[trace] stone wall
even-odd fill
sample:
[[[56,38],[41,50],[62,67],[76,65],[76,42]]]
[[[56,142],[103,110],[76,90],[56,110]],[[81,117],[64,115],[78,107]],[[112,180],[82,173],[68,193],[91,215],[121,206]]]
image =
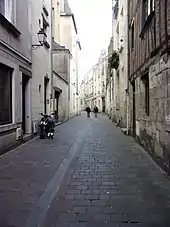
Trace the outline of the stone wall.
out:
[[[70,62],[70,58],[69,53],[67,53],[63,51],[64,52],[55,52],[53,55],[53,70],[65,80],[67,81],[65,82],[69,82],[69,78]]]
[[[69,116],[69,87],[68,83],[67,83],[60,77],[55,74],[53,75],[54,79],[54,86],[55,86],[61,90],[61,92],[59,96],[59,101],[58,118],[59,122],[62,122],[68,120]]]
[[[147,116],[145,112],[145,103],[143,83],[140,76],[136,80],[136,135],[140,142],[156,160],[158,160],[162,163],[164,168],[168,171],[170,170],[169,161],[170,163],[170,101],[170,57],[166,54],[161,57],[162,58],[155,59],[153,63],[149,66],[149,98],[150,96],[149,105],[149,115]]]

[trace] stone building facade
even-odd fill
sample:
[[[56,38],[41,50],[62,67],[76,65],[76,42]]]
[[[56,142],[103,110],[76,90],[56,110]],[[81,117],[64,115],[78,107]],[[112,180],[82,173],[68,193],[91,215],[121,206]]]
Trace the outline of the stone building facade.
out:
[[[0,3],[0,71],[0,153],[11,147],[22,135],[22,130],[24,134],[31,133],[32,129],[31,120],[31,80],[32,76],[31,41],[31,28],[28,26],[31,18],[29,1],[15,0],[2,0]]]
[[[106,92],[106,78],[107,76],[108,56],[107,56],[105,51],[102,51],[98,62],[94,67],[93,76],[93,85],[94,89],[93,100],[94,105],[96,105],[101,113],[104,112],[105,114],[106,106],[106,102],[105,98]]]
[[[79,67],[80,53],[81,47],[80,43],[78,39],[77,30],[75,19],[67,0],[62,0],[56,1],[52,0],[53,6],[52,30],[53,48],[52,52],[53,58],[53,63],[52,61],[53,69],[53,80],[52,78],[53,84],[54,95],[53,104],[53,108],[55,115],[56,121],[64,121],[76,115],[80,112],[80,100]]]
[[[89,106],[92,110],[94,106],[94,81],[93,83],[94,77],[93,78],[94,73],[94,69],[92,67],[86,74],[84,77],[84,103],[85,107],[84,109]]]
[[[128,10],[128,1],[126,0],[113,0],[113,22],[112,26],[113,32],[113,47],[114,53],[118,54],[119,60],[119,64],[118,66],[113,68],[112,71],[113,77],[113,81],[112,86],[113,84],[112,107],[112,120],[118,124],[121,128],[127,128],[127,106],[128,98],[127,94],[128,86],[128,22],[127,18]]]
[[[61,29],[62,23],[61,12],[66,11],[65,7],[62,3],[62,1],[57,1],[57,2],[53,0],[53,8],[52,29],[52,37],[53,41],[52,48],[52,52],[53,60],[52,64],[53,70],[53,87],[54,93],[53,102],[53,106],[52,108],[54,112],[56,121],[59,122],[65,121],[69,119],[69,107],[70,101],[69,103],[70,97],[69,93],[70,75],[70,68],[71,54],[70,50],[65,47],[60,45],[61,43],[61,35],[62,27]]]
[[[81,111],[84,111],[85,109],[85,80],[83,79],[80,84],[80,99]]]
[[[129,75],[130,85],[130,117],[130,129],[133,134],[155,159],[160,162],[167,171],[170,171],[170,54],[170,0],[144,0],[142,1],[129,1],[129,39],[130,47],[129,51],[130,63]]]
[[[69,119],[69,87],[70,77],[69,79],[70,71],[70,61],[71,55],[69,50],[65,48],[54,42],[53,43],[53,81],[54,97],[53,108],[55,116],[56,121],[61,122],[65,121]]]
[[[93,110],[95,104],[98,108],[100,113],[105,112],[106,108],[106,98],[105,100],[106,94],[106,81],[108,66],[108,56],[107,56],[105,51],[103,50],[96,65],[93,66],[86,74],[84,78],[83,84],[84,88],[84,104],[85,108],[88,106]]]
[[[106,113],[109,117],[110,119],[112,118],[113,102],[113,92],[114,86],[113,81],[114,83],[113,78],[113,70],[110,65],[109,60],[112,56],[113,50],[113,37],[111,37],[110,42],[108,48],[108,63],[106,79],[106,92],[105,96],[106,102]]]
[[[78,32],[76,23],[74,15],[72,12],[68,2],[68,0],[61,0],[61,9],[60,18],[61,22],[60,31],[60,45],[63,46],[70,51],[71,56],[70,61],[70,69],[69,90],[69,116],[70,118],[75,116],[76,115],[80,112],[80,103],[79,84],[79,80],[80,76],[79,71],[79,64],[81,48],[80,42],[78,39]]]
[[[45,0],[36,1],[32,0],[29,0],[30,8],[30,13],[31,17],[29,22],[30,30],[31,28],[32,45],[36,45],[39,44],[37,33],[41,30],[45,32],[46,36],[46,40],[43,46],[36,46],[32,48],[32,75],[33,73],[31,91],[32,106],[31,104],[32,110],[32,132],[37,134],[38,130],[38,124],[41,117],[40,113],[44,113],[51,114],[51,108],[52,88],[51,83],[52,85],[52,70],[51,68],[52,64],[51,51],[52,45],[51,34],[52,30],[51,23],[51,1]]]

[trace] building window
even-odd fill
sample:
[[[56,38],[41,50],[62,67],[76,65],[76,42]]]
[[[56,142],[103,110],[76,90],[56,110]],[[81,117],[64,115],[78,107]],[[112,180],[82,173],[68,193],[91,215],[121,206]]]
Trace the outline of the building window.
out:
[[[133,52],[135,45],[135,40],[134,27],[134,19],[131,25],[131,49]]]
[[[14,22],[14,18],[13,15],[14,17],[13,10],[13,1],[15,0],[0,0],[0,12],[6,19],[12,23]]]
[[[150,110],[149,105],[150,101],[149,96],[149,73],[146,73],[143,77],[142,75],[142,79],[141,77],[144,87],[144,100],[145,112],[149,117],[149,112]]]
[[[104,75],[104,64],[102,67],[102,75]]]
[[[144,24],[148,17],[155,9],[155,0],[143,0],[143,13],[142,17],[143,27],[144,25]]]
[[[0,125],[3,125],[12,123],[12,71],[9,67],[3,66],[5,65],[0,64]]]

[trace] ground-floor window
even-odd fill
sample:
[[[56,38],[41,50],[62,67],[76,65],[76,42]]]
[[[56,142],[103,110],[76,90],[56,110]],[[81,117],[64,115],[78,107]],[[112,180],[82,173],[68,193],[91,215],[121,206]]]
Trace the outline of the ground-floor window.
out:
[[[3,125],[12,123],[12,70],[8,67],[0,63],[0,125]]]
[[[142,75],[142,79],[141,77],[144,87],[144,100],[145,112],[149,117],[150,110],[149,106],[150,102],[148,101],[150,101],[149,92],[149,73],[146,73],[143,77]]]

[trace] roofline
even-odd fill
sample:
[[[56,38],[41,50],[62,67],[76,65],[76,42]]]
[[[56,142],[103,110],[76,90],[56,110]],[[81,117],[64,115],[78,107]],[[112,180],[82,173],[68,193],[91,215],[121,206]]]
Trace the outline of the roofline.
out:
[[[79,40],[77,40],[77,42],[79,46],[80,50],[82,50],[81,44]]]
[[[78,33],[78,32],[75,19],[74,14],[72,13],[68,14],[70,13],[61,13],[60,16],[71,16],[73,20],[74,26],[76,33],[77,35]]]

